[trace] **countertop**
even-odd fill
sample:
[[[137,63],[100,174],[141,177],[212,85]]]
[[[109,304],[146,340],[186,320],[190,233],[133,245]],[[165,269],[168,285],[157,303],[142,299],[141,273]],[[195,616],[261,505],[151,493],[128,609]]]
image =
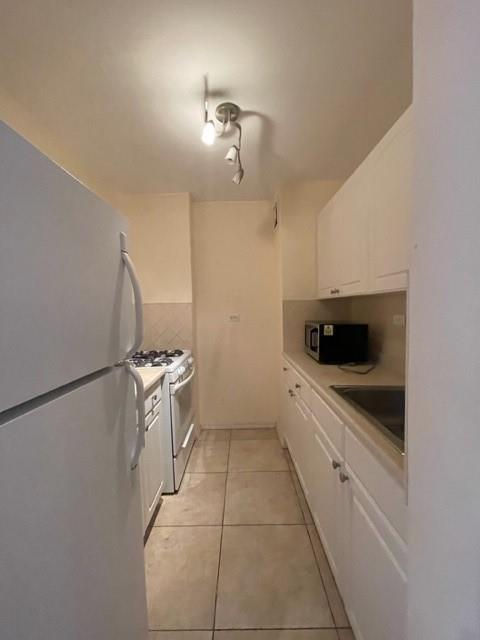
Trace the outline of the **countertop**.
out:
[[[373,422],[340,397],[331,387],[331,385],[405,385],[405,379],[402,375],[379,365],[367,375],[361,375],[341,370],[336,366],[322,365],[316,362],[304,352],[284,352],[284,356],[294,368],[298,370],[312,387],[382,464],[402,485],[406,485],[405,474],[405,457],[376,426]]]
[[[144,387],[145,395],[148,395],[148,392],[162,379],[166,372],[166,367],[138,367],[137,370],[141,377]]]

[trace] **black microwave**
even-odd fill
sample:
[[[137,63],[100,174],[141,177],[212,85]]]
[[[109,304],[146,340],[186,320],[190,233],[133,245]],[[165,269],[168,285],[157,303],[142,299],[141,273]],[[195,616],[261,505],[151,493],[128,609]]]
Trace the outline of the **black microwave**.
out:
[[[325,364],[363,363],[368,361],[368,324],[361,324],[338,322],[309,321],[305,323],[305,352],[320,363]]]

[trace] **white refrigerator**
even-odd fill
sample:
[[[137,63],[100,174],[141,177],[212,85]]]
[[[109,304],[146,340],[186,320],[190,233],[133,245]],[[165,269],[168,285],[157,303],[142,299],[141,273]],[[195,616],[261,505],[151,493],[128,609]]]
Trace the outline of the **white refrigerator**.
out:
[[[143,391],[136,372],[123,362],[142,339],[141,294],[126,247],[126,220],[4,124],[0,122],[0,639],[14,640],[147,640],[147,626],[142,522],[137,463],[143,442]]]

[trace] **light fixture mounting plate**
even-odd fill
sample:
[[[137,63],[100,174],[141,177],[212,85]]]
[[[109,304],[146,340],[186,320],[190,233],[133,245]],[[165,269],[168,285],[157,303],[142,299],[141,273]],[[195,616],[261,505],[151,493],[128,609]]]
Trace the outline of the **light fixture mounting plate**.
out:
[[[230,122],[234,122],[238,119],[240,112],[240,108],[236,104],[229,102],[223,102],[216,107],[215,114],[216,119],[222,124],[226,124],[230,118]]]

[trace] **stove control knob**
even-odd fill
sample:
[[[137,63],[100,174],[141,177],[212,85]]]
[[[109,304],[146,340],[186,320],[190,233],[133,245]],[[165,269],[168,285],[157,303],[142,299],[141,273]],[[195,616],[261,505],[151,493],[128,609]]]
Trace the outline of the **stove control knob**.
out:
[[[194,360],[193,357],[189,357],[187,361],[190,366],[193,365]]]
[[[180,366],[177,370],[179,376],[181,376],[185,374],[186,370],[184,366]]]

